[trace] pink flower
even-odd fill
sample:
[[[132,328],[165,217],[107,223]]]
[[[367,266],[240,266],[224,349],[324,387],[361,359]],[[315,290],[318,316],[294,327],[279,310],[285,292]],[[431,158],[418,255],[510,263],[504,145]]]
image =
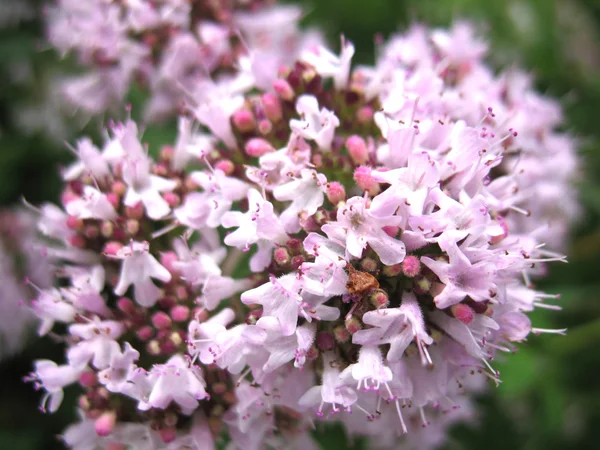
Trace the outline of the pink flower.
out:
[[[299,135],[308,140],[315,141],[318,147],[324,150],[330,150],[336,128],[340,125],[340,121],[333,112],[323,107],[319,110],[318,100],[313,95],[301,95],[296,102],[296,109],[302,120],[294,119],[290,120],[290,128]]]
[[[155,286],[151,280],[153,278],[166,283],[171,280],[171,275],[168,270],[159,263],[149,252],[150,245],[146,242],[137,242],[131,241],[130,245],[124,247],[117,252],[116,258],[123,260],[119,281],[114,290],[115,294],[120,295],[124,295],[130,285],[134,284],[134,293],[136,301],[141,305],[146,306],[152,306],[161,295],[160,289]]]
[[[458,303],[468,296],[476,301],[482,301],[488,299],[497,288],[494,282],[495,270],[492,263],[483,261],[473,264],[454,243],[448,247],[449,262],[436,261],[428,257],[421,258],[421,262],[434,272],[444,285],[442,291],[433,298],[438,308],[443,309]]]
[[[382,228],[386,226],[396,226],[400,224],[402,219],[397,216],[376,217],[366,204],[366,199],[359,197],[352,197],[347,201],[345,206],[338,209],[336,222],[331,222],[321,227],[331,240],[345,246],[348,254],[356,258],[362,257],[363,252],[368,244],[376,252],[383,264],[390,265],[399,263],[403,260],[406,253],[405,246],[401,241],[391,237]]]

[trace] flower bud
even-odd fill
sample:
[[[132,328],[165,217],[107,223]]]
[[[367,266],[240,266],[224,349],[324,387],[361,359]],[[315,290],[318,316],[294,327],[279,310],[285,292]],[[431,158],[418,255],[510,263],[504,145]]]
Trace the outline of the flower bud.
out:
[[[163,145],[160,151],[160,159],[166,161],[170,161],[173,157],[175,152],[173,147],[169,145]]]
[[[168,192],[163,195],[164,199],[171,208],[175,207],[179,205],[181,201],[180,197],[176,194],[172,192]]]
[[[116,420],[116,413],[113,411],[104,412],[100,417],[96,419],[94,425],[96,433],[100,436],[108,436],[113,430],[115,426]]]
[[[129,218],[135,219],[139,219],[143,218],[144,214],[144,208],[142,203],[138,202],[135,206],[127,206],[125,209],[125,215]]]
[[[367,272],[376,272],[378,267],[377,261],[372,258],[368,257],[366,257],[361,260],[360,265],[363,270]]]
[[[335,181],[328,183],[327,188],[326,194],[327,198],[331,204],[335,206],[339,203],[344,201],[346,198],[346,194],[344,186],[340,182]]]
[[[260,138],[252,138],[246,143],[245,150],[246,154],[253,157],[259,157],[267,153],[275,151],[269,142],[264,139]]]
[[[178,270],[174,267],[174,263],[178,261],[178,255],[173,251],[168,251],[160,253],[160,261],[161,265],[165,267],[172,275],[178,275]]]
[[[165,428],[161,428],[158,432],[161,439],[165,444],[172,442],[176,439],[176,429],[173,427],[167,427]]]
[[[96,373],[91,371],[85,371],[83,372],[82,372],[79,378],[79,383],[82,387],[86,388],[93,387],[97,384],[98,381]]]
[[[103,237],[108,238],[112,236],[114,230],[114,226],[112,222],[108,221],[103,221],[100,228],[100,231]]]
[[[317,334],[316,339],[316,344],[319,350],[324,351],[330,350],[334,348],[335,342],[332,333],[322,331]]]
[[[161,311],[157,311],[152,317],[152,322],[154,326],[158,329],[163,329],[170,328],[172,324],[171,318],[165,313]]]
[[[364,106],[360,108],[359,108],[356,113],[356,119],[359,124],[366,124],[372,121],[374,113],[373,108],[369,106]]]
[[[420,261],[418,257],[413,255],[407,255],[401,264],[402,266],[402,271],[406,277],[410,278],[414,278],[419,274],[421,270],[421,266]]]
[[[276,264],[280,266],[285,266],[290,263],[291,257],[290,259],[290,255],[288,251],[285,247],[278,247],[280,248],[276,248],[273,254],[273,258]]]
[[[395,277],[401,274],[402,272],[402,265],[400,264],[393,264],[395,265],[388,266],[384,266],[382,270],[382,274],[387,277]]]
[[[127,188],[126,184],[121,181],[116,181],[112,184],[111,188],[111,192],[116,195],[121,197],[126,193],[127,189]]]
[[[178,322],[183,322],[187,320],[190,314],[190,309],[186,306],[180,305],[176,305],[178,306],[173,307],[170,312],[170,315],[173,321]]]
[[[220,170],[226,174],[227,175],[231,175],[233,174],[235,170],[235,166],[233,162],[229,160],[225,159],[224,159],[217,161],[215,164],[215,169]]]
[[[106,255],[116,255],[117,253],[123,246],[120,242],[114,241],[110,241],[105,244],[103,251]]]
[[[432,282],[427,277],[421,276],[417,276],[414,281],[413,286],[414,290],[416,294],[424,294],[428,292],[432,287]]]
[[[362,329],[362,324],[360,320],[355,316],[352,316],[345,319],[345,327],[348,332],[351,336]]]
[[[459,303],[451,306],[450,311],[454,317],[462,322],[467,325],[473,320],[475,314],[472,308],[465,304]]]
[[[270,93],[265,93],[261,98],[263,109],[265,114],[267,118],[273,122],[277,122],[281,120],[283,115],[282,110],[281,104],[278,98],[274,95]]]
[[[301,255],[297,255],[292,258],[292,268],[293,270],[297,270],[305,261],[304,257]]]
[[[143,341],[147,341],[151,339],[154,335],[154,330],[151,326],[147,325],[138,330],[136,333],[139,339]]]
[[[140,228],[140,224],[138,220],[134,219],[127,219],[125,228],[128,235],[132,236],[136,235],[139,232]]]
[[[273,87],[275,91],[283,100],[290,101],[295,97],[295,92],[287,81],[282,79],[278,79],[274,81]]]
[[[389,305],[389,297],[387,293],[381,289],[375,289],[369,296],[369,301],[376,309],[385,308]]]
[[[242,132],[250,132],[255,129],[256,123],[253,113],[249,110],[241,109],[233,113],[232,119],[233,123],[238,130]]]
[[[379,184],[371,175],[372,169],[367,166],[360,166],[355,170],[354,175],[354,179],[358,186],[363,190],[369,192],[369,194],[374,196],[380,192],[380,188]]]
[[[268,135],[273,129],[273,125],[272,122],[266,119],[264,119],[259,122],[258,127],[259,133],[263,135],[264,136]]]
[[[369,159],[369,153],[365,142],[363,138],[356,135],[351,135],[346,141],[346,146],[352,160],[355,164],[360,165],[365,164]]]
[[[72,230],[80,231],[83,229],[84,223],[82,219],[73,216],[69,216],[66,221],[67,227]]]
[[[346,329],[345,327],[340,325],[335,328],[334,327],[333,334],[336,341],[336,342],[341,343],[347,342],[350,338],[350,334]]]

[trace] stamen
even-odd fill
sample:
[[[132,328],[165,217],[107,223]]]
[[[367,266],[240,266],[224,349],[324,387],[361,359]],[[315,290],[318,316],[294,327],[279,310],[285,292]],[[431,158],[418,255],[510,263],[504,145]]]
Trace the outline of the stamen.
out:
[[[549,329],[535,328],[535,327],[530,330],[535,334],[538,335],[543,333],[554,334],[566,335],[567,328],[561,329]]]

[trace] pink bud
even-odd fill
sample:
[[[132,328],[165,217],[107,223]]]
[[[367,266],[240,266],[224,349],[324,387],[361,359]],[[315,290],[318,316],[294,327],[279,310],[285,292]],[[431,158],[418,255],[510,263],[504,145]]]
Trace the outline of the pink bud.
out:
[[[86,388],[95,386],[96,385],[98,380],[97,379],[96,373],[95,373],[91,371],[85,371],[80,375],[79,380],[79,382],[81,386]]]
[[[336,205],[346,199],[346,194],[344,186],[340,182],[335,181],[328,184],[326,194],[328,199],[332,205]]]
[[[277,122],[281,120],[283,115],[282,110],[281,104],[278,98],[274,95],[270,93],[265,93],[261,98],[264,112],[267,118],[273,122]]]
[[[76,230],[80,230],[82,229],[84,224],[82,219],[73,216],[69,216],[66,221],[67,226],[69,229]]]
[[[86,246],[86,242],[84,237],[83,236],[78,234],[79,235],[74,235],[69,238],[69,242],[71,246],[78,248],[83,248]]]
[[[138,220],[134,219],[128,219],[126,222],[126,233],[132,236],[136,235],[139,232],[140,228],[140,224]]]
[[[140,219],[143,217],[144,213],[144,208],[142,203],[138,202],[135,206],[132,207],[128,206],[126,208],[126,216],[130,218],[136,219]]]
[[[246,143],[245,150],[247,155],[254,157],[259,157],[267,153],[275,151],[269,142],[264,139],[260,138],[252,138]]]
[[[299,239],[295,238],[292,238],[287,241],[286,242],[286,247],[287,247],[293,252],[297,252],[301,250],[303,246],[303,241]]]
[[[100,436],[107,436],[113,431],[116,421],[116,413],[113,411],[109,411],[104,413],[98,418],[96,420],[94,424],[96,433]]]
[[[358,186],[364,191],[368,191],[370,195],[376,195],[380,190],[379,184],[371,175],[372,169],[367,166],[360,166],[355,170],[354,175],[354,179]]]
[[[355,164],[361,165],[366,163],[369,159],[369,153],[365,142],[363,138],[356,135],[354,135],[349,137],[346,141],[346,146],[352,160]]]
[[[159,329],[163,329],[170,328],[172,324],[171,318],[165,313],[165,312],[159,311],[152,316],[152,322],[155,327]]]
[[[303,256],[301,255],[297,255],[292,258],[292,268],[295,270],[297,270],[305,261]]]
[[[407,255],[401,264],[404,275],[410,278],[413,278],[420,274],[421,266],[420,261],[418,257],[413,255]]]
[[[350,338],[350,334],[346,329],[344,326],[339,326],[333,329],[333,331],[335,339],[338,343],[342,343],[347,342]]]
[[[400,264],[394,264],[396,265],[389,266],[385,266],[382,271],[383,275],[387,277],[395,277],[402,273],[402,265]]]
[[[232,117],[232,121],[236,128],[242,132],[250,132],[254,130],[256,123],[253,113],[251,111],[244,109],[240,109],[242,110],[235,111]]]
[[[393,226],[390,225],[382,227],[382,229],[385,233],[391,237],[396,237],[400,229],[398,226]]]
[[[366,257],[362,259],[360,263],[361,269],[367,272],[374,272],[377,270],[378,266],[377,261],[372,258],[368,257]]]
[[[356,113],[356,118],[359,124],[366,124],[370,122],[373,118],[374,112],[372,107],[368,106],[364,106],[360,108],[359,108],[357,112]]]
[[[261,134],[266,136],[267,135],[273,130],[273,126],[272,122],[266,119],[264,119],[260,121],[258,125],[258,129],[260,133]]]
[[[376,309],[385,308],[389,305],[389,296],[385,291],[381,289],[377,289],[369,295],[369,299],[371,303]]]
[[[132,300],[126,297],[121,297],[123,298],[119,298],[117,302],[117,306],[120,310],[126,314],[130,315],[135,313],[136,312],[136,308]]]
[[[120,204],[120,199],[118,195],[112,192],[110,192],[106,194],[106,197],[109,202],[114,208],[118,208]]]
[[[278,247],[280,248],[276,248],[273,254],[273,258],[275,262],[277,265],[284,266],[290,263],[290,255],[286,248],[282,247]]]
[[[282,79],[278,79],[274,81],[273,87],[275,91],[283,100],[290,101],[295,97],[295,92],[287,81]]]
[[[174,441],[176,438],[176,429],[173,427],[169,427],[165,428],[160,428],[159,433],[161,439],[165,444]]]
[[[123,246],[120,242],[114,241],[110,241],[106,243],[102,252],[108,255],[116,255],[117,253]]]
[[[452,306],[450,310],[455,318],[468,325],[473,319],[475,314],[472,308],[465,304],[460,303]]]
[[[327,332],[322,331],[317,334],[316,340],[316,344],[319,349],[323,351],[331,350],[335,346],[335,341],[333,335]]]
[[[98,227],[94,225],[87,225],[85,228],[84,233],[85,237],[89,239],[93,239],[97,237],[100,233],[100,231]]]
[[[235,170],[235,166],[233,162],[229,160],[223,159],[225,160],[220,160],[215,163],[215,169],[220,170],[226,174],[227,175],[232,175]]]
[[[171,192],[166,192],[163,196],[164,199],[170,207],[175,207],[179,205],[181,201],[180,197],[176,194]]]
[[[116,181],[112,184],[111,188],[111,192],[119,196],[123,196],[127,190],[127,186],[122,182],[120,181]]]
[[[175,152],[173,147],[169,145],[166,145],[161,148],[160,154],[160,158],[163,160],[167,160],[165,161],[171,160],[174,155]]]
[[[187,320],[190,314],[190,309],[186,306],[181,305],[177,305],[171,309],[170,314],[173,321],[178,322],[183,322]]]
[[[102,236],[106,238],[110,238],[112,235],[114,230],[114,226],[112,222],[108,221],[103,221],[100,229]]]
[[[154,334],[154,330],[151,326],[147,325],[137,330],[137,332],[136,333],[139,339],[143,341],[147,341],[151,339],[152,338]]]
[[[178,257],[176,253],[172,251],[168,251],[160,254],[160,263],[173,275],[177,275],[178,273],[177,269],[174,267],[174,263],[178,261]]]
[[[351,316],[345,320],[345,326],[347,331],[352,335],[353,335],[362,329],[362,325],[360,321],[357,317],[353,316]]]

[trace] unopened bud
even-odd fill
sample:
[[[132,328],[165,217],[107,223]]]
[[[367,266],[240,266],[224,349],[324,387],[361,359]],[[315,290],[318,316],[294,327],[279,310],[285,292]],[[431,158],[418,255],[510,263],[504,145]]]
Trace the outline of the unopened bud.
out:
[[[116,420],[116,413],[113,411],[104,412],[100,417],[95,420],[94,425],[96,433],[100,436],[108,436],[113,430],[115,426]]]
[[[164,199],[171,208],[175,207],[179,205],[181,201],[180,197],[176,194],[172,192],[168,192],[163,195]]]
[[[369,301],[376,309],[385,308],[389,305],[389,296],[384,290],[380,289],[376,289],[376,290],[372,292],[369,296]]]
[[[340,182],[335,181],[328,183],[327,188],[326,194],[327,198],[331,204],[335,206],[339,203],[344,201],[346,198],[346,194],[344,186]]]
[[[151,339],[154,335],[154,330],[151,326],[147,325],[137,330],[137,332],[136,333],[139,339],[143,341],[147,341]]]
[[[277,122],[281,120],[283,115],[282,110],[281,104],[278,98],[274,95],[270,93],[265,93],[261,98],[263,109],[265,114],[267,118],[273,122]]]
[[[82,219],[73,216],[69,216],[66,221],[67,227],[72,230],[75,230],[80,231],[83,229],[84,223]]]
[[[235,111],[232,117],[232,121],[236,128],[242,132],[250,132],[255,129],[256,123],[254,116],[252,112],[248,110],[243,109],[241,110]]]
[[[414,281],[413,286],[414,290],[416,294],[424,294],[428,292],[429,292],[432,287],[432,282],[427,277],[421,276],[417,276]]]
[[[273,126],[272,122],[267,119],[264,119],[259,122],[258,126],[258,130],[261,135],[265,136],[269,134],[273,130]]]
[[[316,339],[316,344],[319,350],[324,351],[330,350],[335,346],[335,341],[333,335],[328,332],[322,331],[317,334]]]
[[[161,311],[157,311],[152,317],[152,322],[155,327],[159,329],[163,329],[170,328],[172,324],[171,318],[165,313]]]
[[[361,330],[362,328],[362,324],[360,320],[355,316],[351,316],[351,317],[346,318],[345,323],[346,330],[352,335]]]
[[[285,266],[290,263],[291,258],[289,253],[287,249],[284,247],[278,247],[280,248],[276,248],[273,254],[273,258],[276,264],[280,266]]]
[[[363,270],[367,272],[376,272],[378,267],[377,261],[372,258],[366,257],[361,260],[360,265]]]
[[[128,235],[132,236],[136,235],[139,232],[140,228],[140,224],[138,220],[134,219],[127,219],[125,228]]]
[[[112,184],[111,188],[111,192],[116,195],[121,197],[122,196],[126,193],[127,189],[127,188],[126,184],[120,181],[116,181]]]
[[[360,165],[367,163],[369,159],[369,154],[366,143],[362,137],[355,135],[349,137],[346,141],[346,145],[349,154],[352,160],[355,164]]]
[[[112,222],[108,221],[103,221],[100,229],[102,236],[106,238],[110,238],[112,235],[114,230],[114,226]]]
[[[362,106],[364,107],[359,108],[356,113],[356,119],[359,124],[366,124],[372,121],[373,119],[374,111],[372,107],[368,106]]]
[[[260,138],[252,138],[246,143],[245,150],[247,155],[254,157],[259,157],[267,153],[275,151],[273,147],[269,142],[264,139]]]
[[[301,255],[297,255],[292,258],[292,268],[293,270],[297,270],[305,261],[303,256]]]
[[[170,312],[170,315],[173,321],[178,322],[183,322],[187,320],[190,314],[190,311],[188,307],[183,305],[177,305],[172,308]]]
[[[355,170],[354,175],[354,179],[358,186],[364,191],[370,192],[368,193],[374,196],[380,192],[380,187],[378,182],[371,176],[372,168],[365,166],[360,166]]]
[[[420,274],[421,266],[420,261],[418,257],[413,255],[409,255],[401,262],[403,274],[409,278],[413,278]]]
[[[289,83],[285,80],[281,79],[278,79],[274,81],[273,87],[275,91],[283,100],[290,101],[295,97],[295,93],[293,89]]]
[[[120,242],[114,241],[110,241],[105,244],[105,245],[103,249],[103,253],[107,255],[116,255],[117,253],[123,246]]]
[[[224,159],[217,161],[215,164],[215,169],[220,170],[226,174],[226,175],[230,175],[234,173],[235,169],[235,165],[232,161],[225,159]]]
[[[161,439],[163,443],[167,444],[173,442],[176,438],[176,428],[174,427],[168,427],[164,428],[160,428],[158,432]]]
[[[340,343],[344,343],[348,341],[349,340],[351,336],[344,326],[337,326],[333,331],[334,339],[335,337],[336,342]]]
[[[382,272],[383,275],[387,277],[395,277],[401,274],[402,272],[402,265],[400,264],[393,264],[395,265],[388,266],[384,266]]]
[[[144,215],[144,208],[142,203],[138,202],[135,206],[127,206],[125,210],[125,214],[128,218],[137,219],[141,219]]]
[[[451,306],[450,311],[454,317],[462,322],[467,325],[473,320],[475,314],[472,308],[465,304],[459,303]]]
[[[164,147],[163,145],[160,151],[160,157],[162,160],[169,161],[174,157],[175,152],[173,147],[169,145],[165,145]]]

